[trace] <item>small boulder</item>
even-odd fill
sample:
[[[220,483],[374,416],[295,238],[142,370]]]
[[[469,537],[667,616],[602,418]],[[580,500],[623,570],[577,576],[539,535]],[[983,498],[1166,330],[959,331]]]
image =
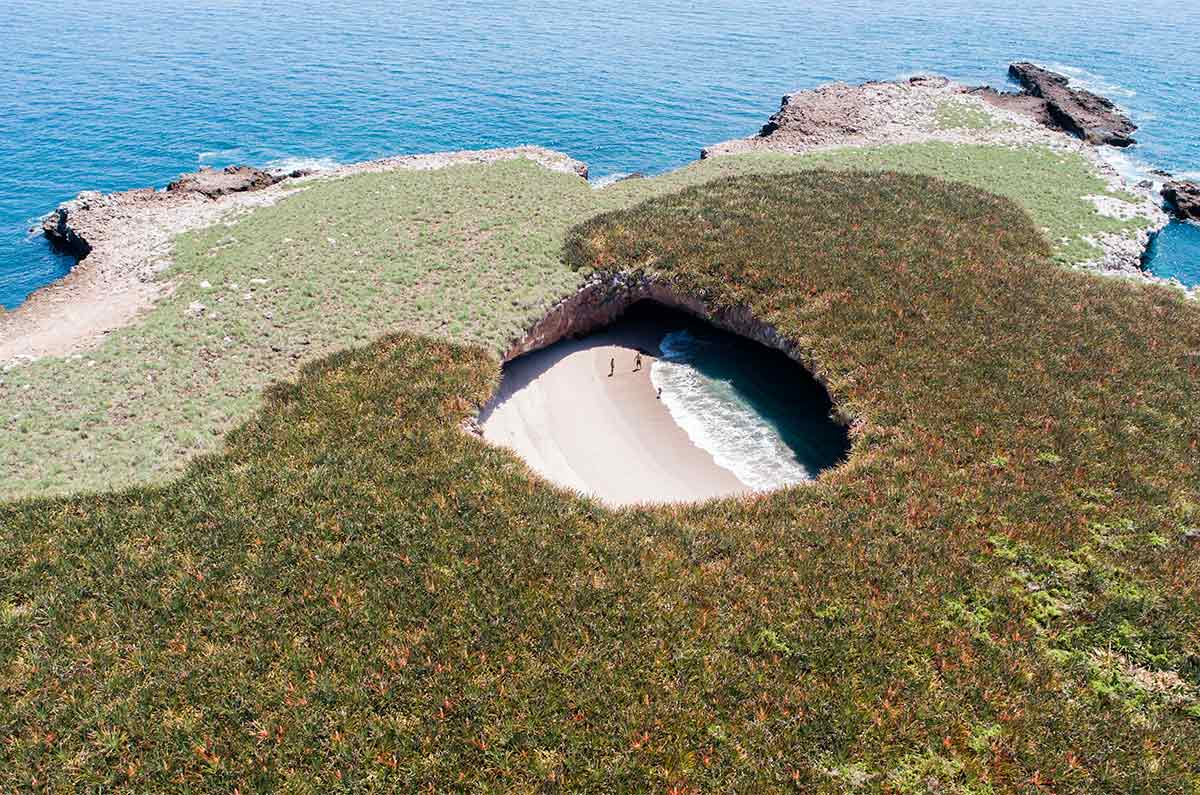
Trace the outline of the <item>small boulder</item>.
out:
[[[43,220],[42,231],[47,240],[58,250],[78,259],[84,259],[91,251],[91,245],[69,225],[69,210],[65,205],[57,209]]]

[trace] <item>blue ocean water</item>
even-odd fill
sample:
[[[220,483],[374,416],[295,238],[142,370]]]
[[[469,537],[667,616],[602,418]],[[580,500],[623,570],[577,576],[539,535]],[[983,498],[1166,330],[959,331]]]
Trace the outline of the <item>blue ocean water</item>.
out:
[[[203,165],[288,163],[308,159],[348,162],[397,153],[536,143],[562,150],[590,164],[594,175],[663,170],[694,160],[701,145],[752,133],[776,107],[781,94],[836,79],[859,81],[935,71],[966,81],[1002,85],[1010,60],[1028,59],[1063,68],[1125,106],[1142,128],[1133,158],[1177,172],[1200,171],[1200,4],[1165,0],[1115,4],[1081,0],[852,0],[836,4],[804,0],[758,2],[665,0],[645,9],[618,0],[472,1],[174,0],[156,5],[139,0],[8,0],[0,36],[0,305],[15,306],[32,290],[63,274],[71,264],[27,232],[37,218],[83,189],[114,190],[165,183],[179,173]],[[1173,264],[1151,263],[1155,271],[1195,272],[1200,243],[1193,232],[1172,230]]]

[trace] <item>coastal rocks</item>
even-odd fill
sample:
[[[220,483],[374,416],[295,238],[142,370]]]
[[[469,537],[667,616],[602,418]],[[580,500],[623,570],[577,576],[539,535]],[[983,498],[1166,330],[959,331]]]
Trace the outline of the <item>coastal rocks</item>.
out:
[[[1031,144],[1064,145],[1066,137],[1037,123],[1027,114],[990,105],[967,88],[940,76],[918,76],[902,80],[858,84],[834,83],[784,96],[780,108],[755,136],[712,145],[701,150],[701,158],[760,150],[797,153],[844,147],[863,147],[943,141],[950,143],[985,144],[1020,146]],[[965,116],[976,124],[947,124],[946,116]]]
[[[196,172],[185,174],[167,186],[167,193],[197,193],[212,199],[232,193],[260,190],[271,186],[284,177],[248,166],[231,165],[221,170],[203,168]]]
[[[0,313],[0,364],[67,355],[97,345],[111,331],[134,322],[143,311],[173,291],[175,284],[158,277],[171,263],[172,240],[180,233],[227,221],[233,216],[272,204],[300,188],[289,179],[305,176],[323,179],[400,170],[432,170],[458,166],[483,165],[520,159],[531,161],[551,171],[587,178],[587,165],[561,153],[532,145],[510,148],[409,155],[340,166],[318,172],[306,170],[276,174],[249,173],[237,167],[190,180],[182,176],[175,190],[140,189],[108,194],[86,191],[49,214],[39,226],[49,242],[81,260],[65,277],[36,291],[15,311]],[[213,177],[219,185],[242,185],[245,189],[213,195]],[[271,185],[261,187],[269,177]]]
[[[729,142],[701,150],[701,160],[715,155],[752,148],[757,143],[774,150],[799,151],[851,142],[858,142],[886,135],[904,125],[906,120],[898,111],[904,104],[900,98],[911,93],[908,86],[937,89],[942,87],[925,83],[923,79],[919,78],[911,83],[872,82],[859,85],[835,83],[783,96],[780,108],[760,130],[756,138],[747,140],[746,145],[739,146],[739,142]]]
[[[902,80],[852,85],[837,83],[785,96],[778,112],[752,137],[715,144],[702,150],[701,158],[758,151],[800,154],[833,150],[933,143],[1014,148],[1041,147],[1054,152],[1078,154],[1091,164],[1093,173],[1107,183],[1109,189],[1104,196],[1080,197],[1095,202],[1097,214],[1125,220],[1145,218],[1145,226],[1132,231],[1106,232],[1079,238],[1098,249],[1096,258],[1080,265],[1098,272],[1155,281],[1142,267],[1145,248],[1152,235],[1169,221],[1153,184],[1128,185],[1095,144],[1069,131],[1051,115],[1049,100],[1028,90],[1002,93],[990,88],[971,88],[940,77],[920,76]],[[1067,78],[1039,69],[1040,90],[1056,97],[1057,107],[1066,108],[1068,95],[1076,96],[1076,106],[1111,108],[1116,118],[1124,119],[1107,100],[1065,87]],[[1099,137],[1100,123],[1094,118],[1088,123],[1093,138]],[[1035,73],[1016,64],[1019,72],[1032,81]],[[1075,124],[1084,125],[1083,115],[1077,115]]]
[[[1178,217],[1185,220],[1200,221],[1200,184],[1176,180],[1172,180],[1165,183],[1162,189],[1162,195],[1173,208]]]
[[[1138,127],[1108,99],[1083,89],[1071,88],[1069,78],[1027,62],[1010,64],[1009,74],[1023,86],[1027,95],[1044,101],[1043,113],[1047,123],[1072,133],[1093,144],[1125,147],[1137,143],[1131,135]]]
[[[56,250],[79,259],[85,258],[91,252],[91,245],[68,224],[69,210],[66,206],[58,208],[43,220],[42,227],[43,234]]]

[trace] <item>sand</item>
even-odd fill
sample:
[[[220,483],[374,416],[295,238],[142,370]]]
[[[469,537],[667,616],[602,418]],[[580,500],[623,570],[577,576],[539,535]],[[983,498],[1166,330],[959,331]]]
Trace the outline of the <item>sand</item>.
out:
[[[598,498],[612,506],[652,503],[694,501],[750,492],[734,474],[718,465],[709,453],[693,444],[683,429],[676,424],[650,382],[650,369],[663,334],[676,329],[648,320],[630,320],[580,340],[562,342],[508,363],[500,392],[480,415],[485,440],[517,452],[534,470],[553,483]],[[644,354],[641,371],[633,370],[636,352]],[[611,360],[616,362],[614,375],[609,376]]]

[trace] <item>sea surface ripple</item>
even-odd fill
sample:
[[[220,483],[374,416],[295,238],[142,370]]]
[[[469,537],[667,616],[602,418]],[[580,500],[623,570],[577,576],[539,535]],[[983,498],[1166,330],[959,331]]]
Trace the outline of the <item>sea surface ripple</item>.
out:
[[[535,143],[556,148],[590,164],[594,175],[667,170],[693,160],[703,145],[755,132],[786,92],[836,80],[889,79],[931,70],[971,83],[1004,84],[1006,63],[1025,58],[1064,69],[1127,107],[1142,128],[1133,159],[1181,173],[1200,169],[1200,4],[1157,1],[1115,4],[1078,0],[937,0],[925,3],[856,0],[840,3],[663,0],[650,12],[617,0],[429,2],[278,0],[177,0],[151,6],[140,0],[16,0],[7,4],[0,39],[0,306],[12,307],[71,266],[28,230],[42,214],[85,189],[109,191],[164,183],[201,165],[348,162],[401,153]],[[1170,257],[1150,264],[1156,271],[1200,281],[1200,229],[1178,225],[1169,234]]]

